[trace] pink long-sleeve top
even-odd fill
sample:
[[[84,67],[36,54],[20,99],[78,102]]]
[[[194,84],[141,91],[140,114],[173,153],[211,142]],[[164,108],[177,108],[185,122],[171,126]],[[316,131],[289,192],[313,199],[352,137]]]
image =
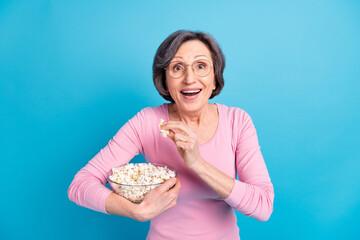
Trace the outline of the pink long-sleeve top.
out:
[[[234,240],[239,238],[239,230],[234,209],[245,215],[261,221],[267,221],[273,210],[274,191],[260,148],[255,128],[249,115],[244,111],[238,108],[217,104],[219,116],[218,127],[215,134],[210,141],[199,146],[199,150],[203,159],[221,171],[234,179],[238,176],[231,193],[226,199],[222,199],[199,177],[186,167],[173,142],[168,138],[164,138],[160,132],[158,127],[160,119],[169,120],[168,103],[157,107],[143,109],[123,126],[102,150],[77,173],[68,190],[69,199],[82,206],[105,213],[105,203],[106,199],[112,191],[104,185],[107,183],[106,175],[111,168],[126,164],[136,155],[142,153],[148,163],[163,163],[176,168],[181,182],[181,187],[176,206],[164,212],[150,221],[150,227],[147,238],[148,240],[173,239],[201,240],[222,239]]]

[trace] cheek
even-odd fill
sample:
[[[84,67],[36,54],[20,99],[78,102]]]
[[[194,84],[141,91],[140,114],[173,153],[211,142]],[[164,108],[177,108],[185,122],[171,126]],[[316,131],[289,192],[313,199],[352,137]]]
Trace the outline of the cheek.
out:
[[[216,83],[215,78],[213,78],[211,86],[211,90],[214,90],[216,87]]]
[[[214,74],[210,74],[212,75],[208,80],[209,84],[208,87],[210,91],[213,91],[216,87],[216,83]]]
[[[176,88],[176,84],[174,82],[170,81],[166,81],[167,90],[169,93],[173,98],[176,97],[177,90]]]
[[[213,73],[212,72],[213,76],[213,85],[211,86],[213,86],[212,90],[215,90],[216,86],[215,74]]]
[[[166,87],[168,92],[171,92],[171,90],[173,87],[171,83],[171,82],[166,79],[165,84],[166,82]]]

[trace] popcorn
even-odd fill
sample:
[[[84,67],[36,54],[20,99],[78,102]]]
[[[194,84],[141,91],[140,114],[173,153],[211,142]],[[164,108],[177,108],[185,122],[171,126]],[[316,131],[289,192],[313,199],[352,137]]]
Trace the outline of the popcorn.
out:
[[[161,129],[162,125],[165,121],[162,119],[160,119],[160,125],[159,123],[160,132],[162,133],[163,137],[167,137],[169,134],[169,130],[163,130]]]
[[[150,163],[143,163],[135,164],[131,163],[117,168],[112,168],[112,174],[108,177],[110,181],[109,182],[113,190],[120,195],[129,200],[136,203],[140,203],[148,192],[166,181],[172,177],[176,177],[176,172],[172,170],[165,166],[156,166]]]

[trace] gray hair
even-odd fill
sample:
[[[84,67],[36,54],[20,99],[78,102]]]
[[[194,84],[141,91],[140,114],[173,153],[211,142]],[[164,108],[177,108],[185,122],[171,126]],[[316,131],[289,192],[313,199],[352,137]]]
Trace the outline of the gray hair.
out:
[[[165,69],[169,64],[182,44],[188,41],[193,40],[198,40],[202,42],[206,45],[209,50],[211,54],[214,67],[216,89],[212,91],[211,99],[220,93],[224,85],[223,73],[225,66],[225,58],[220,47],[212,36],[206,33],[197,31],[190,31],[180,30],[173,33],[164,40],[159,47],[155,55],[153,63],[153,81],[156,88],[159,93],[164,99],[169,101],[174,102],[167,89],[166,84],[166,76]]]

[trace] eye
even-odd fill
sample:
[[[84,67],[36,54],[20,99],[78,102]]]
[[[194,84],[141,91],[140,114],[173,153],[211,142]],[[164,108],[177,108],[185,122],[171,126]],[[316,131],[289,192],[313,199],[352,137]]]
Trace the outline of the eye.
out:
[[[203,64],[199,64],[198,67],[200,69],[206,68],[207,67]]]
[[[203,62],[198,62],[195,64],[195,68],[199,70],[203,70],[207,68],[207,64]]]
[[[171,68],[173,72],[176,72],[181,71],[185,68],[180,64],[176,64],[171,67]]]

